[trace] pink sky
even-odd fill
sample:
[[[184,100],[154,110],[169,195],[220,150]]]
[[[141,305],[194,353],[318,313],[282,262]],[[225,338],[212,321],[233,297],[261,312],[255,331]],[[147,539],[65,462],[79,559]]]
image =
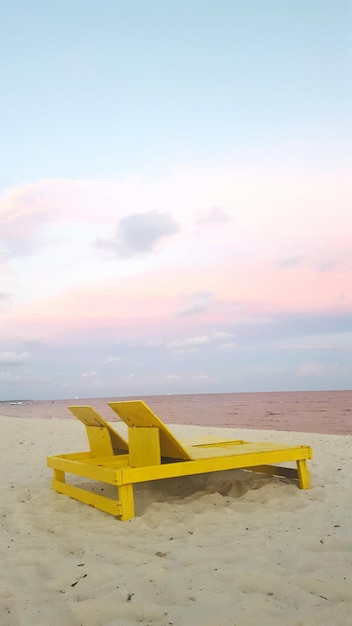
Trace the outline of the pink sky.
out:
[[[9,190],[0,201],[0,223],[4,238],[1,250],[1,335],[5,357],[9,351],[15,355],[29,341],[49,346],[67,342],[68,356],[70,341],[88,344],[92,336],[112,341],[171,343],[205,335],[211,344],[217,332],[237,336],[243,326],[261,327],[264,340],[266,328],[275,326],[277,316],[324,317],[350,315],[352,307],[352,220],[348,202],[349,191],[341,173],[321,171],[307,172],[306,166],[272,163],[264,167],[235,163],[222,168],[179,168],[159,179],[130,175],[117,182],[103,181],[46,180]],[[161,362],[150,390],[164,376]],[[261,369],[263,355],[258,353],[258,364],[253,357],[253,368]],[[234,354],[239,343],[227,341]],[[10,380],[12,369],[3,373],[3,380]],[[78,378],[84,374],[83,362],[77,372]]]

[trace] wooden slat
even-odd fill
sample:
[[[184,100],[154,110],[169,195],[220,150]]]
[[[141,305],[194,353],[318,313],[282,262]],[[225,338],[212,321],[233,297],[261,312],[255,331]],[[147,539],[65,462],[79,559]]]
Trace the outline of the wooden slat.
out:
[[[93,407],[89,406],[78,405],[68,407],[72,414],[86,426],[88,437],[92,451],[95,456],[99,456],[100,452],[104,455],[110,454],[114,451],[128,451],[128,444],[118,432],[107,422],[100,415]]]
[[[197,460],[163,464],[159,466],[139,468],[123,468],[117,473],[117,480],[122,480],[122,484],[144,482],[151,480],[156,480],[165,478],[182,476],[233,469],[244,469],[251,466],[270,465],[277,463],[283,463],[300,459],[310,458],[309,453],[309,449],[301,448],[271,450],[270,452],[253,452],[242,455],[238,454],[230,456],[215,457]]]
[[[62,483],[61,481],[53,480],[52,485],[53,489],[58,492],[66,495],[85,504],[87,504],[110,514],[117,516],[122,515],[122,507],[121,503],[97,494],[90,492],[86,490],[66,483]]]
[[[47,462],[48,466],[54,469],[80,476],[104,482],[115,485],[117,484],[116,471],[107,467],[98,467],[93,465],[87,464],[82,461],[75,461],[59,458],[61,457],[48,457]]]

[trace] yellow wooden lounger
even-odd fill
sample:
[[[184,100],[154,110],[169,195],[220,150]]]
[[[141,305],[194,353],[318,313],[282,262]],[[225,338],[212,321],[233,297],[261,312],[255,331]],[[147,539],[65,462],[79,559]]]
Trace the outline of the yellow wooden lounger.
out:
[[[312,458],[312,449],[306,445],[292,446],[262,442],[256,443],[239,440],[203,442],[189,446],[182,444],[143,401],[129,401],[112,402],[108,404],[128,427],[128,443],[90,406],[77,406],[69,407],[70,411],[85,424],[90,445],[90,451],[53,456],[48,458],[48,466],[54,469],[53,489],[94,507],[126,520],[134,517],[134,507],[133,484],[148,481],[238,468],[297,479],[301,489],[310,488],[310,475],[305,461]],[[65,482],[65,472],[113,485],[117,488],[115,500],[92,492]],[[294,461],[297,465],[297,469],[274,465]]]

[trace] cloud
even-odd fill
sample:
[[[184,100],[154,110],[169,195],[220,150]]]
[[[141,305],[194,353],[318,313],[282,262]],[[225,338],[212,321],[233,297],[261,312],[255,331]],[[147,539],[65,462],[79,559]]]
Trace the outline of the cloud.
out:
[[[16,374],[12,372],[0,372],[0,384],[5,385],[16,385],[21,383],[22,381],[21,377]]]
[[[31,355],[27,352],[17,353],[13,351],[2,351],[0,354],[0,365],[5,366],[14,366],[21,365],[29,359]]]
[[[203,224],[203,223],[207,224],[222,223],[229,222],[231,219],[229,215],[225,211],[218,207],[212,207],[207,211],[203,212],[198,219],[198,223]]]
[[[191,370],[202,371],[206,353],[207,371],[220,370],[219,382],[231,376],[237,365],[240,370],[256,349],[260,352],[259,363],[266,363],[261,351],[267,351],[268,361],[280,352],[279,360],[303,361],[294,345],[314,344],[309,335],[339,332],[351,324],[352,276],[345,272],[351,265],[348,249],[351,235],[346,188],[335,174],[315,173],[302,166],[282,168],[280,163],[230,163],[227,168],[184,168],[155,177],[149,175],[113,181],[41,181],[0,199],[0,236],[10,240],[12,253],[22,252],[29,241],[36,251],[30,256],[10,259],[0,267],[0,320],[1,350],[15,351],[17,358],[26,351],[34,355],[29,364],[50,372],[56,382],[55,368],[59,350],[66,350],[67,380],[85,384],[84,392],[94,379],[103,381],[110,393],[117,385],[118,355],[123,356],[124,372],[135,371],[135,361],[139,358],[148,363],[148,372],[134,380],[149,389],[149,369],[158,368],[166,389],[165,372],[180,373],[179,390],[192,379]],[[336,355],[311,354],[306,360],[349,358],[346,346],[351,343],[343,337],[336,344]],[[31,337],[55,347],[55,365],[44,347],[31,347],[23,341]],[[80,378],[82,372],[88,373],[92,367],[105,369],[93,376]],[[73,364],[68,345],[80,346]],[[331,313],[331,321],[326,326],[318,317]],[[98,239],[104,244],[100,250],[92,245]],[[341,382],[336,379],[339,385],[348,386],[347,374]],[[95,352],[86,353],[97,338]],[[39,386],[31,392],[41,397],[42,392]],[[320,338],[316,346],[328,344]],[[18,391],[26,396],[29,387]],[[5,250],[0,261],[7,260]]]
[[[304,255],[294,255],[292,256],[286,257],[279,260],[277,264],[278,268],[283,269],[289,269],[300,266],[303,262],[304,260]]]
[[[13,371],[8,371],[0,372],[0,383],[6,387],[6,385],[16,385],[21,386],[25,390],[21,393],[26,394],[28,390],[28,386],[37,385],[38,389],[42,389],[42,385],[47,385],[53,382],[49,378],[28,370],[22,371],[21,369],[21,375],[17,373],[19,370]]]
[[[249,371],[263,373],[283,373],[287,370],[286,369],[282,367],[269,366],[265,365],[254,365],[247,368]]]
[[[123,357],[109,357],[108,359],[107,357],[106,363],[109,364],[113,364],[118,362],[122,360],[120,359]]]
[[[50,214],[45,203],[42,192],[40,183],[36,183],[8,192],[4,197],[0,199],[0,244],[9,256],[20,256],[32,253],[36,248],[38,244],[36,233],[39,225],[50,219]]]
[[[301,352],[306,351],[339,351],[341,354],[352,351],[352,332],[348,332],[332,333],[327,330],[326,334],[322,333],[305,335],[304,338],[287,338],[283,343],[279,342],[276,346],[277,349],[288,351],[297,351]]]
[[[187,302],[185,303],[184,307],[177,312],[177,315],[182,316],[193,315],[198,313],[202,313],[207,311],[213,299],[213,292],[198,292],[191,294],[186,298]]]
[[[205,335],[197,336],[176,340],[171,341],[166,344],[167,348],[174,349],[198,349],[199,346],[205,345],[210,343],[209,337]]]
[[[98,247],[108,249],[114,252],[120,257],[131,257],[153,252],[160,239],[175,234],[179,231],[179,226],[169,215],[153,211],[149,211],[144,213],[134,213],[121,219],[115,234],[109,238],[98,238],[95,243]]]
[[[321,363],[306,363],[304,364],[300,364],[298,368],[298,375],[304,377],[308,376],[309,377],[326,377],[331,371],[337,367],[333,365],[329,365]]]
[[[281,258],[277,262],[277,268],[284,270],[288,270],[298,268],[308,268],[320,273],[331,272],[349,272],[352,268],[352,251],[350,245],[341,245],[337,246],[330,243],[325,245],[314,242],[311,246],[311,248],[303,253],[289,255]]]
[[[102,387],[105,385],[104,384],[101,380],[98,373],[96,371],[92,370],[92,371],[82,373],[81,376],[82,385],[85,387]]]
[[[172,354],[189,354],[193,353],[198,352],[199,348],[210,343],[210,339],[206,334],[201,336],[195,336],[182,339],[174,340],[166,343],[166,347],[172,351]]]
[[[0,291],[0,307],[1,305],[1,304],[5,304],[9,301],[11,300],[12,294],[3,292],[2,294]]]
[[[218,347],[221,349],[229,349],[233,348],[238,347],[238,344],[235,342],[228,342],[223,344],[222,344]]]
[[[228,339],[234,338],[236,336],[234,333],[223,331],[218,331],[214,333],[214,338],[219,340]]]
[[[195,380],[211,380],[212,378],[213,377],[208,374],[203,372],[197,373],[194,377]]]
[[[194,347],[192,348],[184,348],[176,349],[172,351],[172,354],[189,354],[194,353],[198,351],[198,348]]]

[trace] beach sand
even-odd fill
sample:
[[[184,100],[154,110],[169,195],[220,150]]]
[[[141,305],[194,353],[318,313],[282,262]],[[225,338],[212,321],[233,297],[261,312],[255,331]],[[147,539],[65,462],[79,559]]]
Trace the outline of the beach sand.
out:
[[[46,467],[46,456],[54,454],[88,449],[83,426],[74,420],[0,417],[1,456],[1,521],[0,626],[123,626],[127,625],[162,626],[346,626],[352,623],[352,436],[251,430],[173,425],[172,429],[181,439],[210,434],[255,440],[264,440],[313,445],[314,460],[309,463],[313,487],[305,492],[288,480],[239,470],[142,484],[135,488],[136,519],[124,522],[50,490],[52,471]]]

